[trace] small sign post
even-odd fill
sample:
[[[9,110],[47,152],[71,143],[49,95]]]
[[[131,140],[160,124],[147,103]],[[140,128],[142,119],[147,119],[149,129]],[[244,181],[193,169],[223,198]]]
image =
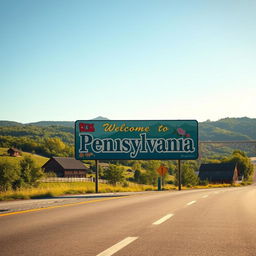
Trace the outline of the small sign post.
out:
[[[168,172],[168,168],[163,165],[161,165],[157,170],[157,171],[161,177],[162,178],[159,177],[161,181],[160,181],[163,189],[164,187],[164,177],[167,172]],[[159,190],[162,190],[160,189],[159,188],[158,186],[158,189]]]

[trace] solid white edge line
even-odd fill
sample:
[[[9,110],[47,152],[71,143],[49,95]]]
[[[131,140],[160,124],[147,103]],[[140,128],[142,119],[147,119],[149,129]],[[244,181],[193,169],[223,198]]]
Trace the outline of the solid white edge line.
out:
[[[126,238],[109,248],[102,252],[96,255],[99,256],[110,256],[112,255],[123,248],[131,243],[137,239],[139,237],[128,237]]]
[[[170,218],[174,216],[174,214],[167,214],[167,215],[156,221],[157,222],[151,223],[154,225],[158,225],[164,222]]]
[[[187,204],[188,206],[193,204],[197,202],[195,201],[195,200],[188,203]]]

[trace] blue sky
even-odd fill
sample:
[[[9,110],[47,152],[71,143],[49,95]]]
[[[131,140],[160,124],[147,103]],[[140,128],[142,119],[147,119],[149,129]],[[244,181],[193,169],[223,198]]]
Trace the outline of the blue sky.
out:
[[[11,120],[25,123],[44,120],[66,120],[90,119],[100,115],[113,119],[180,119],[215,120],[226,117],[239,117],[246,116],[255,118],[256,74],[256,18],[256,0],[246,0],[242,1],[232,0],[197,1],[193,0],[174,1],[170,0],[73,0],[0,0],[0,120]]]

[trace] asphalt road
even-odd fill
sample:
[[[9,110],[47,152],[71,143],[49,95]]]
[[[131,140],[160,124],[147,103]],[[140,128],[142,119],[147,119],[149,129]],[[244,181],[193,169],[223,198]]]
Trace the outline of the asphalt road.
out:
[[[95,255],[99,256],[120,255],[146,256],[153,255],[195,256],[206,255],[245,255],[256,256],[256,185],[246,187],[238,188],[228,188],[201,190],[162,192],[152,192],[120,197],[111,195],[107,197],[94,197],[88,198],[76,196],[69,198],[65,198],[65,204],[60,204],[39,210],[30,207],[27,211],[15,213],[14,208],[10,211],[0,211],[0,255],[8,256],[21,255],[64,255]],[[5,203],[4,207],[8,207],[10,203]],[[0,209],[4,205],[0,203]]]

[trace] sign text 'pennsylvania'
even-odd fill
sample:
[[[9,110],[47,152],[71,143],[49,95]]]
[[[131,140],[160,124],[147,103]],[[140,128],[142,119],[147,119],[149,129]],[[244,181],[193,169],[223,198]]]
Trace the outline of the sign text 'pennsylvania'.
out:
[[[195,120],[153,120],[137,121],[131,120],[127,121],[99,120],[80,120],[75,122],[75,158],[81,160],[115,160],[119,159],[126,160],[143,160],[150,159],[154,160],[185,159],[198,159],[198,122]]]

